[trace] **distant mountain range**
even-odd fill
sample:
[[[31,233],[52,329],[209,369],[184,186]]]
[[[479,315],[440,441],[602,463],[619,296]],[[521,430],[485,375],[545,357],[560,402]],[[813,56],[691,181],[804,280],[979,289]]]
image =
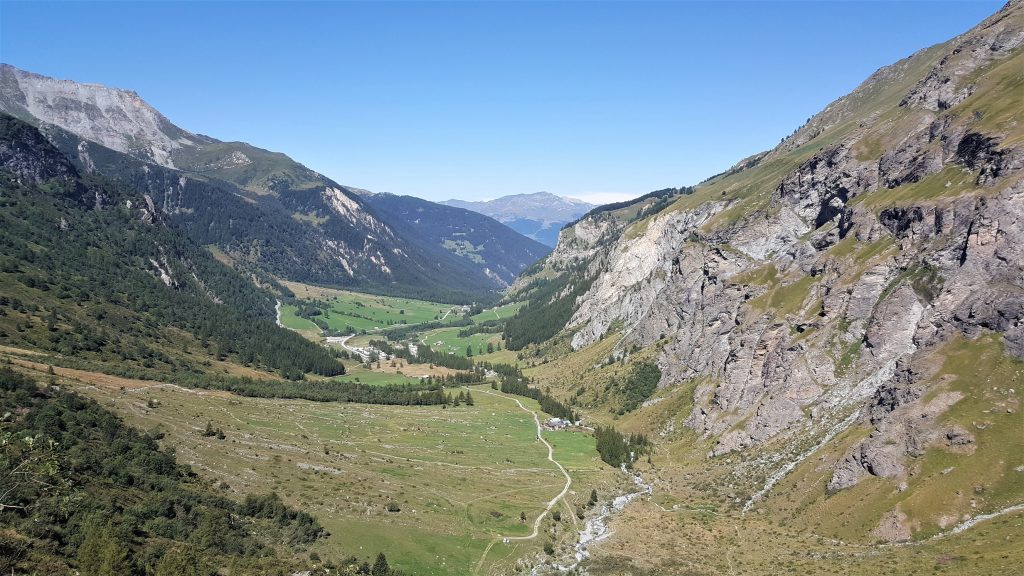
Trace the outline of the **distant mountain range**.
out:
[[[365,202],[375,209],[384,219],[393,224],[401,223],[403,229],[413,235],[442,246],[454,254],[464,257],[482,266],[487,275],[503,285],[511,284],[520,271],[548,254],[552,250],[549,246],[527,237],[487,216],[469,210],[427,201],[417,197],[359,191]]]
[[[508,226],[517,232],[552,247],[557,243],[559,232],[564,225],[577,219],[596,206],[577,199],[562,197],[546,192],[537,193],[510,195],[487,201],[468,201],[453,199],[442,202],[443,204],[473,211],[491,217]]]
[[[0,64],[0,110],[36,126],[82,173],[102,173],[145,193],[153,208],[179,224],[197,244],[216,247],[237,266],[253,266],[284,279],[455,302],[494,298],[495,291],[505,286],[521,269],[545,254],[533,241],[489,219],[474,219],[472,248],[459,236],[443,237],[442,228],[464,233],[466,212],[433,204],[430,208],[435,226],[426,236],[418,234],[426,227],[409,225],[398,210],[383,214],[361,198],[357,189],[346,187],[300,164],[284,154],[261,149],[243,142],[227,142],[181,129],[131,91],[46,77]],[[501,243],[500,250],[479,248]]]

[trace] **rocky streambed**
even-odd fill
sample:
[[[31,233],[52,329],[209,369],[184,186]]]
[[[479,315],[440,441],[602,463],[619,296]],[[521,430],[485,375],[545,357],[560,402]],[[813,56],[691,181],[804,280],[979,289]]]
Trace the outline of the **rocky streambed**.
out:
[[[590,556],[589,547],[607,538],[613,533],[608,525],[611,518],[621,511],[632,501],[643,496],[649,496],[653,491],[653,486],[645,482],[642,476],[638,473],[630,472],[623,467],[622,472],[630,477],[636,490],[616,497],[611,502],[602,504],[599,513],[588,519],[579,535],[579,539],[574,548],[572,561],[567,564],[554,564],[553,571],[562,573],[569,572],[575,569],[586,559]],[[540,567],[535,567],[532,572],[533,576],[541,575]]]

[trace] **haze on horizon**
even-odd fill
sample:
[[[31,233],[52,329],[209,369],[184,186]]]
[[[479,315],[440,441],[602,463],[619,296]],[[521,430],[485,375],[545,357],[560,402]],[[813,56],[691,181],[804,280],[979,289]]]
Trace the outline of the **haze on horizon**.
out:
[[[64,3],[0,2],[0,60],[40,74],[134,90],[179,126],[224,140],[239,140],[284,153],[343,184],[435,200],[481,200],[542,190],[595,203],[613,202],[669,186],[691,185],[732,165],[739,158],[770,148],[812,114],[857,85],[874,70],[967,29],[998,8],[1002,2],[947,2],[938,10],[921,10],[919,2],[659,3],[404,3],[401,11],[386,3]],[[47,29],[46,49],[41,48],[38,30]]]

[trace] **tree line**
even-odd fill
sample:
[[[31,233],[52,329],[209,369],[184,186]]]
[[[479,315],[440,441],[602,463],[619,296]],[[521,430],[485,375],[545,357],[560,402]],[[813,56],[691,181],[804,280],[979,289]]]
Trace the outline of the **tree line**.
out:
[[[527,302],[516,314],[505,321],[503,337],[509,350],[520,350],[528,345],[545,342],[561,331],[572,316],[577,298],[585,293],[593,283],[593,278],[587,278],[582,271],[569,271],[554,279],[539,279],[532,282],[527,288]]]
[[[650,448],[650,442],[644,434],[633,434],[629,436],[624,435],[611,426],[596,426],[594,433],[597,449],[603,461],[617,468],[625,465],[628,469],[639,456]]]
[[[538,401],[542,410],[553,416],[574,422],[580,419],[576,412],[569,406],[563,403],[544,391],[530,386],[524,381],[515,377],[506,377],[501,380],[500,392],[531,398]]]

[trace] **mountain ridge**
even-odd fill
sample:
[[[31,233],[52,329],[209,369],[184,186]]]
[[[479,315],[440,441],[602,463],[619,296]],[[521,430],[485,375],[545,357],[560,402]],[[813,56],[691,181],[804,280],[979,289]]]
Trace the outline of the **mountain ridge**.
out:
[[[404,221],[387,222],[354,191],[292,160],[287,154],[261,149],[242,142],[224,142],[181,129],[131,91],[50,78],[4,64],[0,66],[0,109],[38,126],[86,171],[101,170],[149,191],[159,209],[184,222],[196,239],[216,246],[239,263],[256,266],[289,279],[362,290],[463,302],[494,299],[493,291],[507,284],[511,261],[489,265],[479,257],[469,258],[429,238],[417,237]],[[505,236],[516,261],[527,259],[529,240],[520,236]],[[232,225],[239,217],[249,223],[244,228]]]
[[[550,248],[491,218],[470,210],[432,202],[412,196],[364,191],[358,192],[368,203],[393,222],[402,222],[407,228],[418,229],[417,234],[445,247],[450,252],[485,265],[485,273],[499,281],[504,286],[510,285],[520,272],[550,252]]]
[[[493,218],[522,234],[553,247],[557,240],[559,230],[567,223],[575,220],[596,206],[577,199],[559,196],[546,192],[537,192],[526,194],[515,194],[484,201],[468,201],[452,199],[441,202],[443,204],[473,211]]]

